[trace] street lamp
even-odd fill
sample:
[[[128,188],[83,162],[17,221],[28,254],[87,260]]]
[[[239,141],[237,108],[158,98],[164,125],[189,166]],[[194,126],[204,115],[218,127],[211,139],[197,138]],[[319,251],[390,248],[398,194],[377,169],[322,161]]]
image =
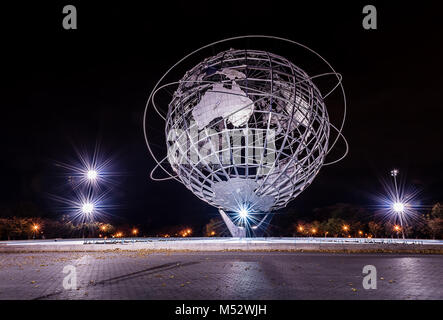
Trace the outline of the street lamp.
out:
[[[392,207],[393,207],[393,210],[397,213],[402,213],[404,212],[405,206],[402,202],[395,202]]]
[[[395,225],[394,227],[394,231],[397,233],[397,237],[399,232],[399,231],[403,231],[401,227],[397,225]]]
[[[349,234],[348,233],[349,229],[350,229],[348,225],[344,225],[343,224],[342,229],[345,233],[345,236]]]
[[[297,230],[301,233],[303,233],[304,229],[304,227],[300,225],[301,226],[298,226]]]
[[[81,209],[83,214],[89,215],[89,214],[93,213],[94,208],[94,204],[89,202],[85,202],[85,204],[84,202]]]
[[[37,224],[34,224],[32,228],[33,230],[33,237],[34,241],[36,237],[36,232],[38,231],[39,227]]]
[[[405,239],[404,229],[403,224],[403,217],[405,209],[405,205],[406,204],[401,201],[396,178],[399,172],[397,169],[393,169],[392,171],[391,169],[391,176],[392,176],[394,180],[395,192],[395,201],[392,205],[392,208],[394,212],[398,215],[400,221],[402,234],[402,238]]]
[[[186,229],[185,229],[179,232],[181,233],[179,233],[182,237],[186,237],[188,236],[192,233],[192,229],[188,228]]]
[[[94,204],[90,202],[87,201],[82,204],[81,209],[82,214],[86,216],[90,216],[93,214],[94,208]],[[85,224],[83,220],[82,231],[82,237],[84,241],[85,236],[84,232],[85,226]],[[85,218],[84,220],[86,220]]]
[[[98,176],[98,172],[96,170],[92,169],[91,169],[87,171],[86,175],[88,180],[90,181],[94,181],[96,180]]]

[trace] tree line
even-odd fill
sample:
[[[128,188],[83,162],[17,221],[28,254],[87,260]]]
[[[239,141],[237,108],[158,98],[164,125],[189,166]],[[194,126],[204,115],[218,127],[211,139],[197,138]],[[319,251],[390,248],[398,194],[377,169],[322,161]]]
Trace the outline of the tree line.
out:
[[[267,231],[267,236],[326,237],[371,237],[375,238],[386,237],[400,237],[403,231],[408,238],[432,239],[443,239],[443,209],[441,203],[436,203],[429,212],[415,216],[413,220],[401,227],[385,217],[376,215],[360,207],[347,204],[339,204],[314,210],[310,216],[301,219],[299,215],[293,213],[283,214],[276,214]],[[20,215],[0,218],[0,240],[48,239],[61,238],[75,238],[88,237],[101,238],[143,236],[179,236],[205,236],[210,237],[231,236],[220,218],[212,218],[203,228],[200,232],[186,226],[170,226],[160,232],[145,232],[142,225],[140,229],[127,225],[115,225],[101,222],[75,223],[65,215],[57,219],[45,217],[28,217]]]

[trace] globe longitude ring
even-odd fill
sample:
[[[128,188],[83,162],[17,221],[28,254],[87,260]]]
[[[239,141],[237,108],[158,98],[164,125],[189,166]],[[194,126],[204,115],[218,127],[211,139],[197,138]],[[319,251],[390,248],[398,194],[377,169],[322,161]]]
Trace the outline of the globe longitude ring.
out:
[[[271,212],[284,207],[311,183],[323,165],[339,162],[347,154],[348,145],[342,133],[346,115],[346,99],[340,76],[324,58],[312,50],[291,40],[269,36],[242,36],[218,41],[198,49],[182,59],[169,69],[158,82],[150,94],[145,110],[143,124],[146,143],[149,151],[157,163],[151,173],[151,178],[155,180],[174,179],[182,183],[200,199],[218,208],[233,236],[258,235],[263,231],[271,216]],[[246,38],[265,38],[288,42],[306,49],[321,59],[331,71],[311,76],[286,58],[267,51],[248,49],[231,49],[223,51],[205,59],[187,71],[180,80],[162,84],[163,79],[182,62],[203,49],[216,44]],[[147,110],[151,105],[165,122],[166,155],[160,162],[155,156],[149,143],[146,127]],[[343,120],[338,127],[331,124],[324,99],[337,88],[341,89],[344,107]],[[160,91],[174,86],[175,90],[169,101],[167,111],[164,115],[155,103],[155,96]],[[338,81],[331,91],[323,95],[313,81],[318,78],[333,75]],[[344,142],[346,149],[342,157],[329,163],[325,163],[325,158],[341,137]],[[153,172],[160,167],[169,177],[159,179],[154,177]],[[331,129],[336,131],[337,135],[331,145],[330,140]],[[170,169],[164,167],[167,159]]]

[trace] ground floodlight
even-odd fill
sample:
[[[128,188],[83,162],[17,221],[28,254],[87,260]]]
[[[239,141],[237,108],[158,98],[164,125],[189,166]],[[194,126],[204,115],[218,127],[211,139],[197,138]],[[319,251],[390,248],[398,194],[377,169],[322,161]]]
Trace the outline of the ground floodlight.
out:
[[[242,208],[239,212],[240,217],[244,219],[248,217],[249,213],[245,208]]]

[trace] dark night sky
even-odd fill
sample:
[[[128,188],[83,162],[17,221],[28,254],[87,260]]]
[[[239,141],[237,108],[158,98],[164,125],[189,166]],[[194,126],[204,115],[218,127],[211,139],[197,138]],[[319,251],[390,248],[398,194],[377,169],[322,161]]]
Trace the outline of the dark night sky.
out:
[[[386,175],[393,166],[398,167],[407,181],[419,185],[427,202],[432,203],[442,199],[443,184],[441,139],[443,135],[441,87],[443,78],[442,12],[435,3],[419,2],[412,6],[399,2],[372,2],[378,8],[378,30],[368,32],[361,27],[363,2],[346,1],[324,4],[318,1],[267,1],[218,1],[165,3],[156,7],[125,1],[92,5],[85,2],[70,2],[7,6],[1,9],[2,68],[3,92],[0,98],[2,113],[2,178],[0,200],[2,207],[11,206],[20,201],[34,201],[44,210],[53,210],[45,194],[52,191],[54,180],[53,160],[64,161],[74,156],[73,144],[91,149],[99,138],[104,151],[118,156],[115,165],[120,171],[128,172],[115,192],[114,201],[123,206],[112,213],[124,221],[134,223],[150,222],[157,226],[192,222],[202,223],[217,215],[216,209],[205,204],[176,182],[153,182],[147,177],[154,164],[144,144],[142,129],[142,115],[150,90],[161,75],[186,53],[215,40],[243,34],[267,34],[289,38],[309,46],[325,57],[343,77],[348,100],[349,113],[344,132],[350,144],[350,153],[343,162],[323,169],[310,187],[290,204],[290,210],[307,213],[314,208],[341,202],[349,202],[364,206],[370,203],[369,194],[379,190],[379,176]],[[78,30],[65,31],[62,27],[62,6],[73,3],[78,9]],[[333,99],[328,106],[331,114],[340,115],[339,105]],[[291,54],[276,45],[264,49],[283,55]],[[152,126],[162,128],[158,118],[153,118]]]

